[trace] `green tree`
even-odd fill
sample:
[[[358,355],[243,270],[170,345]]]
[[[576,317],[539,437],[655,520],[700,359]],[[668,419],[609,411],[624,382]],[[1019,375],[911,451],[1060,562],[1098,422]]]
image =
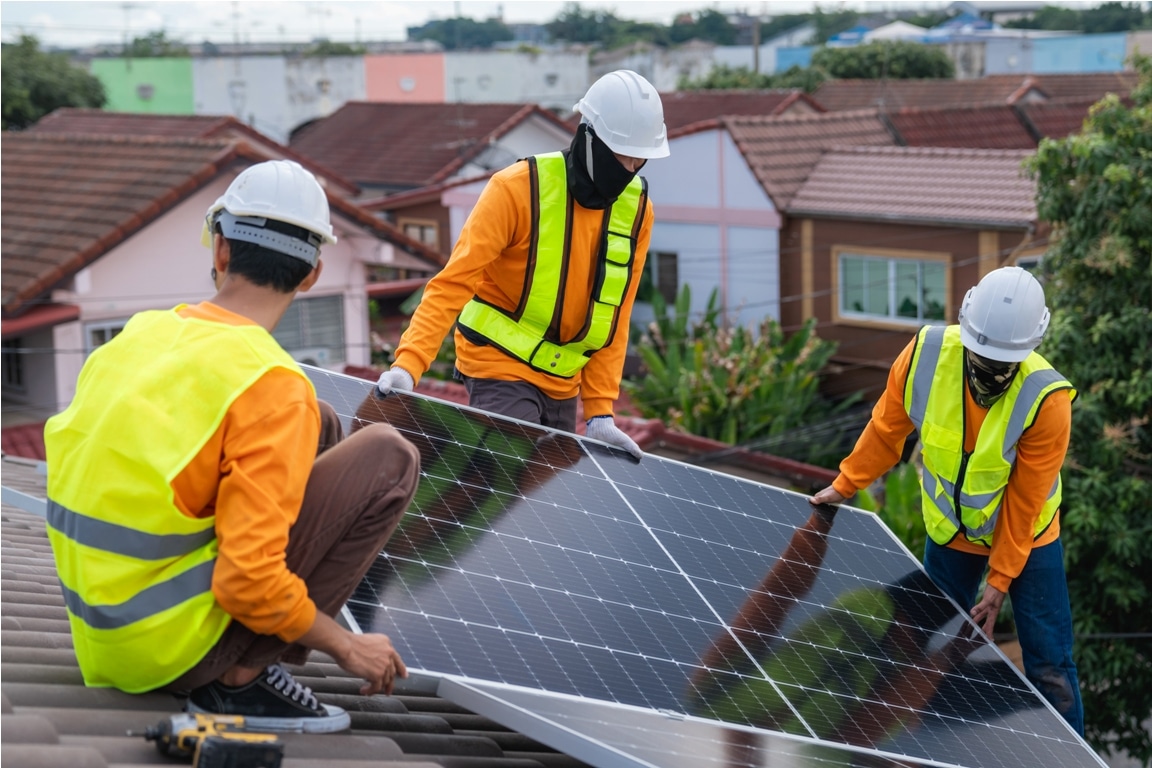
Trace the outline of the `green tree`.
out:
[[[3,46],[0,65],[2,80],[0,95],[3,129],[22,129],[34,123],[46,114],[60,107],[80,107],[101,108],[106,100],[105,90],[99,80],[70,62],[66,54],[41,52],[37,38],[23,34],[17,43]]]
[[[366,50],[363,46],[350,44],[342,42],[335,42],[324,39],[319,41],[312,45],[304,51],[304,56],[319,57],[352,56],[356,56],[364,54]]]
[[[877,41],[851,47],[826,47],[819,50],[812,56],[812,67],[822,70],[831,78],[896,79],[921,78],[953,78],[955,73],[954,66],[941,46],[929,45],[906,41]]]
[[[430,21],[421,27],[409,28],[408,35],[411,40],[431,40],[439,43],[447,50],[490,49],[495,43],[514,39],[511,30],[499,19],[493,18],[480,22],[464,17],[456,17],[447,19]]]
[[[689,286],[682,287],[671,315],[659,292],[651,297],[656,319],[639,337],[637,347],[646,371],[638,380],[623,383],[637,409],[647,418],[658,418],[678,430],[735,445],[754,443],[812,423],[852,404],[848,401],[835,407],[823,400],[818,391],[818,374],[835,350],[836,344],[818,339],[812,321],[786,339],[780,324],[768,317],[755,329],[723,326],[714,290],[702,319],[691,322]],[[807,455],[792,457],[806,461],[821,459],[822,447],[809,444]]]
[[[670,29],[671,42],[680,43],[693,39],[705,40],[720,45],[732,45],[736,42],[737,31],[724,14],[714,9],[708,9],[698,12],[692,16],[689,23],[678,22],[674,21]]]
[[[730,89],[801,89],[808,93],[814,92],[826,79],[822,71],[814,68],[804,68],[794,65],[784,72],[771,75],[753,72],[749,67],[730,67],[726,65],[717,65],[708,74],[699,80],[681,79],[677,87],[682,90]]]
[[[1069,7],[1050,5],[1045,5],[1029,17],[1005,22],[1003,26],[1010,28],[1047,30],[1052,31],[1081,30],[1083,23],[1081,11]]]
[[[835,35],[856,26],[860,18],[856,11],[848,10],[825,12],[817,6],[815,11],[811,14],[810,18],[815,28],[812,42],[816,44],[822,44]]]
[[[1145,26],[1146,16],[1139,3],[1107,2],[1093,8],[1086,9],[1082,13],[1082,28],[1084,32],[1090,34],[1128,31]]]
[[[186,45],[180,41],[169,38],[164,30],[157,30],[140,37],[135,37],[125,50],[125,57],[133,58],[185,57],[189,55],[189,51]]]
[[[1112,94],[1093,107],[1081,133],[1059,140],[1044,139],[1028,167],[1038,183],[1038,217],[1054,225],[1052,243],[1040,267],[1053,320],[1041,351],[1078,389],[1066,468],[1062,525],[1088,739],[1099,750],[1121,750],[1152,765],[1152,736],[1141,726],[1152,714],[1152,516],[1147,511],[1152,488],[1152,109],[1152,58],[1138,57],[1133,61],[1140,78],[1129,108]]]

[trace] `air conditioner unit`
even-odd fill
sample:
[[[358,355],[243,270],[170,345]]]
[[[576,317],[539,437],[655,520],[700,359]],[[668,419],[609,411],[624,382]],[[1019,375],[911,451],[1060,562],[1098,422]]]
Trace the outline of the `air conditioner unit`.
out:
[[[316,367],[324,367],[328,365],[330,360],[330,351],[326,348],[309,348],[290,351],[291,356],[299,363]]]

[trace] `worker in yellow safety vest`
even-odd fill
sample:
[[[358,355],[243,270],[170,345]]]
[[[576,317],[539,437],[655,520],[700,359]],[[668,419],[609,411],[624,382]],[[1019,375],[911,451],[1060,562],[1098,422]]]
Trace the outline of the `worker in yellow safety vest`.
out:
[[[575,430],[577,398],[582,400],[588,436],[621,448],[639,459],[642,454],[635,442],[616,426],[612,408],[618,394],[628,340],[631,311],[646,258],[654,216],[645,180],[636,174],[648,160],[669,155],[661,98],[648,80],[630,70],[617,70],[598,79],[573,109],[582,117],[568,150],[529,157],[494,174],[468,218],[446,267],[427,284],[421,301],[397,349],[394,364],[380,376],[377,387],[380,394],[411,389],[430,366],[454,322],[457,374],[468,390],[472,407],[565,431]]]
[[[887,386],[854,450],[841,464],[838,479],[810,499],[815,504],[836,504],[868,486],[899,461],[905,439],[916,429],[922,448],[922,510],[928,536],[923,564],[931,578],[990,635],[1006,595],[1010,594],[1026,675],[1075,731],[1083,735],[1083,712],[1076,667],[1072,657],[1072,624],[1060,537],[1061,470],[1070,438],[1073,386],[1036,351],[1048,327],[1049,315],[1040,283],[1022,267],[1003,267],[986,274],[964,297],[957,325],[923,327],[897,358],[890,371]],[[976,595],[987,569],[984,593]]]
[[[135,314],[119,335],[93,352],[83,367],[71,405],[46,423],[48,531],[64,595],[76,654],[86,684],[135,692],[164,689],[187,696],[188,711],[245,717],[250,728],[328,733],[349,728],[350,716],[340,707],[323,704],[282,665],[304,663],[311,648],[325,652],[349,673],[365,678],[362,693],[388,692],[407,669],[385,634],[353,634],[333,619],[391,535],[417,488],[420,454],[390,425],[372,425],[345,439],[333,408],[318,401],[310,380],[270,334],[299,291],[308,291],[321,276],[320,246],[335,242],[326,194],[311,173],[291,161],[268,161],[243,170],[207,212],[203,242],[211,247],[215,295],[203,303]]]

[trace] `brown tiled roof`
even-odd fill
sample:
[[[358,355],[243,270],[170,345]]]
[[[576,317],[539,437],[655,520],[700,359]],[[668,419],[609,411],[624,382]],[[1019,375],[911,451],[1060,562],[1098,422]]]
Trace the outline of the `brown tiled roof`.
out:
[[[167,693],[129,694],[110,689],[84,687],[73,650],[67,618],[43,519],[5,503],[0,514],[0,554],[4,567],[4,588],[0,594],[2,681],[0,685],[5,766],[178,765],[157,753],[155,746],[137,734],[180,710],[180,701]],[[286,768],[363,768],[370,765],[392,768],[582,768],[585,764],[435,695],[434,680],[413,677],[399,682],[392,696],[363,697],[357,693],[362,682],[351,678],[328,657],[314,652],[307,665],[289,668],[299,681],[311,687],[321,701],[346,708],[352,717],[352,731],[336,734],[281,734]],[[43,499],[45,475],[27,461],[3,459],[4,486]]]
[[[836,111],[882,106],[889,110],[912,106],[921,107],[997,102],[1007,104],[1025,81],[1025,77],[1018,75],[997,75],[970,80],[928,79],[839,79],[825,81],[813,94],[813,98],[829,110]]]
[[[958,147],[999,149],[1022,149],[1035,148],[1038,142],[1022,121],[1012,105],[1004,104],[986,104],[969,106],[953,106],[930,108],[904,108],[884,114],[903,144],[911,146]]]
[[[785,115],[777,117],[726,117],[723,121],[758,179],[779,209],[784,210],[816,164],[822,153],[836,147],[867,146],[889,146],[894,144],[894,139],[874,109],[807,115]]]
[[[417,104],[362,102],[347,102],[334,113],[303,128],[292,138],[291,147],[363,185],[396,188],[422,187],[445,179],[482,151],[488,144],[531,116],[536,115],[563,127],[559,119],[536,105],[451,103],[447,104]]]
[[[1055,99],[1045,102],[1019,104],[1014,107],[1023,120],[1027,122],[1035,133],[1042,138],[1060,139],[1080,131],[1091,107],[1099,100],[1093,97],[1087,98],[1069,98]]]
[[[1139,80],[1134,72],[1106,73],[1025,75],[994,75],[968,80],[915,79],[899,80],[842,79],[825,81],[813,95],[815,101],[832,111],[882,106],[888,110],[910,107],[924,107],[995,102],[1005,104],[1021,103],[1021,99],[1032,89],[1043,97],[1053,99],[1076,97],[1099,99],[1109,92],[1127,95]]]
[[[1048,74],[1035,76],[1044,92],[1050,99],[1083,98],[1098,100],[1108,93],[1115,93],[1121,96],[1128,96],[1139,82],[1139,75],[1133,71],[1074,74]]]
[[[790,214],[844,218],[995,227],[1025,227],[1035,221],[1035,183],[1023,174],[1021,164],[1029,151],[895,147],[873,147],[832,150],[823,156],[787,209]]]
[[[4,456],[13,456],[42,461],[46,458],[43,434],[45,422],[26,424],[4,427],[0,432],[0,446]]]
[[[661,94],[666,127],[671,132],[700,121],[714,119],[727,115],[769,116],[781,114],[794,107],[807,111],[823,112],[824,108],[800,90],[690,90]]]
[[[222,172],[229,164],[245,157],[254,160],[264,159],[236,141],[139,137],[77,136],[6,132],[3,141],[0,200],[3,210],[2,252],[3,310],[7,316],[15,313],[126,239]]]
[[[96,109],[62,107],[48,114],[27,130],[41,134],[66,134],[144,136],[205,139],[243,139],[269,149],[272,156],[294,160],[310,170],[320,178],[334,183],[347,194],[357,194],[360,190],[351,180],[259,132],[229,115],[160,115],[104,111]]]
[[[79,271],[235,164],[244,165],[269,159],[267,154],[235,139],[190,139],[97,135],[80,136],[5,132],[0,173],[0,204],[5,214],[0,242],[3,254],[2,273],[3,312],[6,317],[14,316]],[[335,194],[328,193],[332,209],[428,263],[430,272],[445,262],[442,256]]]

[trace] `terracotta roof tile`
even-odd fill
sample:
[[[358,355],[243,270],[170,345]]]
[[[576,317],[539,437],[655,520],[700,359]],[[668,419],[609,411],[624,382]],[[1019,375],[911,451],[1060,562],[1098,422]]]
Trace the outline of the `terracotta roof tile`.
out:
[[[1038,142],[1021,120],[1013,106],[1005,104],[953,106],[931,108],[903,108],[884,115],[907,146],[961,147],[997,149],[1022,149],[1035,148]]]
[[[1024,227],[1035,221],[1035,183],[1024,175],[1020,166],[1029,151],[895,147],[837,149],[824,155],[787,209],[790,214],[998,227]]]
[[[890,110],[913,106],[922,107],[994,102],[1007,103],[1026,79],[1019,75],[997,75],[971,80],[924,79],[839,79],[826,81],[813,94],[814,99],[829,110],[836,111],[874,107],[883,107]]]
[[[925,107],[996,102],[1006,104],[1019,103],[1029,91],[1034,91],[1044,98],[1084,97],[1098,99],[1110,91],[1126,96],[1135,86],[1138,79],[1135,72],[1023,75],[994,75],[968,80],[915,79],[895,80],[842,79],[825,81],[812,96],[818,103],[833,111],[882,106],[888,110],[906,107]]]
[[[1040,137],[1059,139],[1080,131],[1091,107],[1098,101],[1095,97],[1087,98],[1070,98],[1054,99],[1050,101],[1016,105],[1016,109]]]
[[[0,432],[0,447],[5,456],[13,456],[42,461],[46,459],[43,433],[45,422],[4,427]]]
[[[690,90],[661,94],[666,126],[670,133],[698,121],[714,119],[727,115],[769,116],[782,114],[790,110],[801,112],[821,112],[825,109],[800,90]]]
[[[785,209],[825,151],[838,147],[863,146],[891,146],[895,140],[874,109],[807,115],[788,115],[764,118],[746,117],[726,117],[724,122],[753,171],[778,208]]]
[[[173,139],[33,134],[5,133],[0,170],[0,204],[4,209],[2,287],[4,313],[10,315],[133,233],[217,175],[239,153],[236,142],[221,140]]]
[[[65,134],[147,136],[202,139],[233,139],[248,140],[269,150],[270,157],[291,159],[306,167],[323,180],[330,181],[347,194],[358,194],[360,190],[351,180],[280,143],[229,115],[160,115],[105,111],[93,109],[63,107],[44,117],[27,130],[39,134]]]
[[[541,115],[559,125],[563,124],[548,112],[532,105],[514,104],[420,104],[348,102],[334,113],[303,128],[292,138],[291,147],[363,185],[401,189],[419,187],[438,182],[479,152],[491,141],[531,115]]]

